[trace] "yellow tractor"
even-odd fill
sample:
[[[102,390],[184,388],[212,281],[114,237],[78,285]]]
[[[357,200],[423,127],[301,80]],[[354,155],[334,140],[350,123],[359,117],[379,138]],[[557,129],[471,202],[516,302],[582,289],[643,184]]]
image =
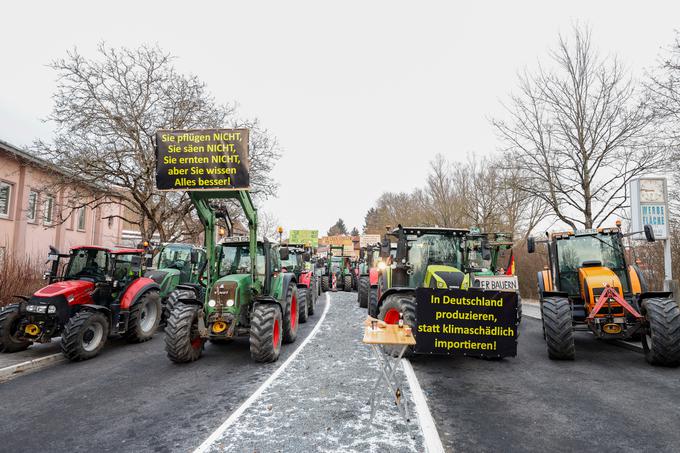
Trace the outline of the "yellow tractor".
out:
[[[549,266],[537,276],[544,336],[550,359],[571,360],[575,359],[574,331],[591,331],[596,337],[605,340],[641,338],[646,360],[653,365],[680,366],[680,310],[671,292],[651,292],[647,290],[644,278],[638,267],[627,263],[622,239],[627,236],[643,232],[622,234],[619,221],[616,227],[554,233],[548,234],[546,240],[539,241],[529,237],[528,252],[533,254],[537,243],[546,243],[548,247]],[[651,226],[645,224],[644,233],[647,241],[654,242],[654,235]]]

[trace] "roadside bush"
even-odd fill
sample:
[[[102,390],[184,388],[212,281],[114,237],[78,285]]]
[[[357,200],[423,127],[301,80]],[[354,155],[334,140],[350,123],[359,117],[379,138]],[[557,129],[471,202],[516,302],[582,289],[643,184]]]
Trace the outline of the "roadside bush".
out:
[[[0,306],[4,306],[18,300],[13,297],[15,295],[30,295],[45,284],[42,278],[46,265],[39,260],[23,256],[19,256],[10,252],[6,252],[4,256],[0,257]]]

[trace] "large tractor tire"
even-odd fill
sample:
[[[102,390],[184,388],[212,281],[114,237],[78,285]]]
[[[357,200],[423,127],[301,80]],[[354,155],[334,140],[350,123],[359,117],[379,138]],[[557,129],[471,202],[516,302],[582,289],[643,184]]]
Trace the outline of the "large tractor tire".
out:
[[[165,337],[166,351],[169,359],[176,363],[186,363],[194,361],[201,357],[204,347],[204,341],[200,336],[198,329],[198,316],[201,306],[186,305],[180,302],[174,306],[167,321],[165,329]]]
[[[299,287],[297,292],[298,296],[298,307],[299,319],[298,317],[300,323],[306,323],[308,319],[309,315],[309,309],[308,288],[304,287]]]
[[[18,338],[18,329],[21,318],[18,304],[13,304],[5,307],[0,313],[0,352],[4,352],[11,353],[25,350],[33,343],[30,341],[22,340]]]
[[[71,361],[80,361],[92,358],[99,354],[106,342],[109,332],[109,321],[106,315],[101,312],[90,310],[81,310],[70,318],[64,329],[61,341],[61,348],[64,355]]]
[[[379,315],[377,304],[378,300],[377,294],[378,292],[377,286],[373,286],[369,288],[368,299],[368,315],[375,318]]]
[[[297,289],[294,283],[290,283],[287,289],[283,317],[283,325],[282,329],[283,333],[283,343],[293,343],[297,337],[299,316],[298,315],[299,310],[298,305],[299,299]]]
[[[197,294],[200,292],[188,289],[174,289],[168,296],[163,307],[163,319],[166,323],[169,318],[170,314],[179,301],[185,299],[193,299],[197,301],[197,305],[202,305],[201,302],[203,301],[202,294]]]
[[[352,290],[352,276],[350,275],[347,275],[343,276],[343,290],[346,292],[351,292]]]
[[[412,330],[412,334],[415,338],[417,328],[416,321],[416,302],[415,295],[406,293],[408,294],[392,294],[387,296],[380,308],[380,312],[378,318],[388,324],[398,324],[401,312],[405,326],[410,326]],[[393,356],[397,356],[401,350],[401,346],[385,346],[385,350]],[[412,355],[414,351],[413,347],[408,347],[404,353],[404,357],[408,357]]]
[[[368,306],[369,295],[370,287],[370,283],[368,277],[363,276],[359,278],[358,292],[357,290],[358,296],[358,302],[360,308],[367,308]]]
[[[125,333],[125,337],[128,342],[138,343],[150,340],[158,328],[161,319],[162,307],[159,292],[155,290],[151,290],[143,294],[137,302],[130,307],[128,329]]]
[[[260,303],[255,305],[251,318],[250,337],[250,350],[251,358],[258,362],[273,362],[277,360],[280,354],[283,334],[283,321],[279,305]]]
[[[647,317],[648,325],[645,333],[642,337],[642,343],[646,360],[653,365],[676,367],[680,364],[680,309],[675,300],[663,298],[651,298],[643,301],[643,314]]]
[[[542,304],[542,317],[549,358],[555,360],[574,360],[575,356],[575,351],[572,309],[568,299],[560,297],[546,297]]]
[[[329,276],[325,275],[323,276],[322,277],[322,285],[321,283],[322,292],[326,292],[329,291]]]
[[[314,315],[317,296],[316,282],[314,280],[310,287],[307,288],[308,311],[308,316]]]

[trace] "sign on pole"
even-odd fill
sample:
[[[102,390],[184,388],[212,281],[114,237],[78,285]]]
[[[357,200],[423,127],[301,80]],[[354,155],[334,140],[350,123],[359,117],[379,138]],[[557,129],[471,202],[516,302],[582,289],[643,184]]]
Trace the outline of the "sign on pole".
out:
[[[249,131],[245,129],[206,129],[204,130],[159,130],[156,134],[156,185],[159,190],[249,190]]]
[[[314,247],[315,248],[319,246],[318,239],[318,230],[290,230],[288,241],[289,244],[301,245]]]
[[[416,353],[458,355],[488,357],[501,357],[516,356],[517,348],[517,292],[485,291],[479,289],[457,290],[422,288],[416,288]]]

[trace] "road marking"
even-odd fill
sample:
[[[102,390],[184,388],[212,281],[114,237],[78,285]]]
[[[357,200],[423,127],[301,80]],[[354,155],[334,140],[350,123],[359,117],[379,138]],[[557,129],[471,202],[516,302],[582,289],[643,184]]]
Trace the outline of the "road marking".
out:
[[[24,373],[29,371],[33,371],[50,366],[52,364],[66,360],[62,353],[58,353],[30,360],[9,366],[0,369],[0,383],[11,379],[20,373]]]
[[[423,435],[425,447],[425,451],[429,453],[443,453],[444,449],[433,418],[429,409],[426,398],[424,394],[408,358],[402,361],[405,375],[410,388],[415,405],[416,412]]]
[[[307,344],[317,333],[324,321],[330,306],[330,295],[326,292],[326,305],[320,318],[313,330],[280,367],[276,369],[258,389],[235,411],[198,447],[194,451],[194,453],[200,453],[207,452],[215,441],[219,439],[229,427],[235,423],[241,416],[263,393],[290,364]]]

